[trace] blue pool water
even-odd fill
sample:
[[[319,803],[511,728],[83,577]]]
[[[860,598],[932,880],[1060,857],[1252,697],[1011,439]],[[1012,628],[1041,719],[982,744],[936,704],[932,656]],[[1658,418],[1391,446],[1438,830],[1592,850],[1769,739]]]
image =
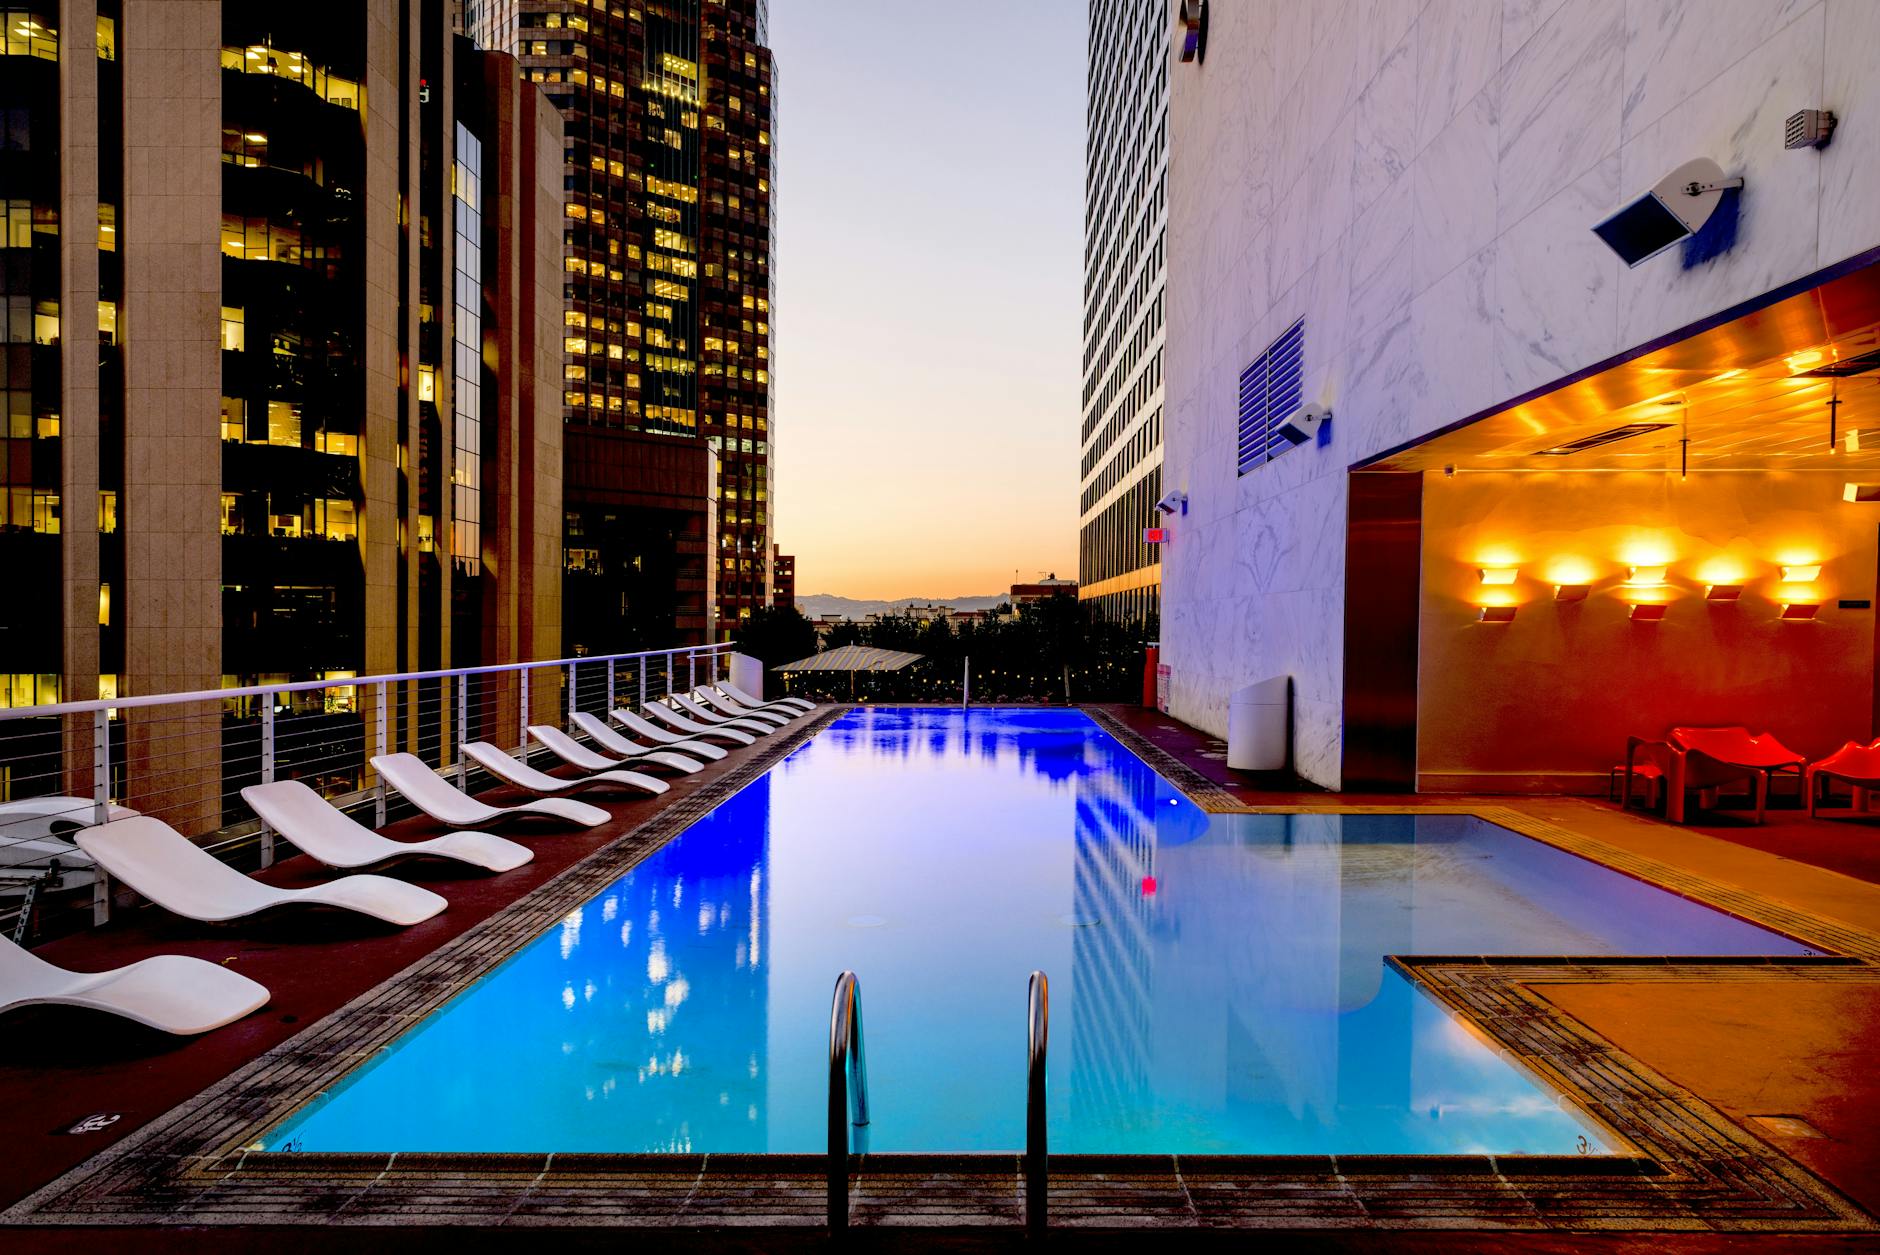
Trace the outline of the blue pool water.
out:
[[[1604,1134],[1385,965],[1385,954],[1806,954],[1789,940],[1474,818],[1436,815],[1208,816],[1083,715],[1071,711],[872,709],[845,716],[263,1139],[270,1149],[357,1151],[813,1151],[823,1148],[830,994],[838,971],[855,969],[863,992],[875,1151],[1017,1149],[1023,1142],[1026,985],[1033,967],[1051,977],[1050,1132],[1054,1152],[1299,1153],[1565,1153],[1616,1148]]]

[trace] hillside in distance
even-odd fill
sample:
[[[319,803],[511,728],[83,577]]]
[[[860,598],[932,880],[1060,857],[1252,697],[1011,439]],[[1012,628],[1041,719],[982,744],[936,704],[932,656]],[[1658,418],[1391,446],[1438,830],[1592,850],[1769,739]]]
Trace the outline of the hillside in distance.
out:
[[[807,617],[813,619],[829,614],[836,614],[848,619],[859,620],[870,614],[885,614],[897,612],[911,605],[943,605],[955,610],[989,610],[1009,600],[1009,594],[959,597],[911,597],[891,601],[853,599],[831,594],[797,595],[796,606]]]

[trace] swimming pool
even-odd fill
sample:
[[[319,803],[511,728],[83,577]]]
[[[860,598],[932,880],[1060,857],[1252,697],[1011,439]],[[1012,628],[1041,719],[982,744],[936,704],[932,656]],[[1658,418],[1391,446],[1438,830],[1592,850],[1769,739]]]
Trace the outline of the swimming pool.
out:
[[[1569,1153],[1618,1149],[1606,1134],[1385,965],[1386,954],[1619,955],[1802,955],[1803,945],[1468,815],[1207,815],[1087,717],[1075,711],[863,709],[844,716],[264,1137],[267,1149],[321,1151],[816,1151],[823,1148],[829,1005],[837,972],[858,972],[867,1027],[872,1151],[1005,1151],[1023,1145],[1026,975],[1040,967],[1052,980],[1049,1122],[1054,1153]]]

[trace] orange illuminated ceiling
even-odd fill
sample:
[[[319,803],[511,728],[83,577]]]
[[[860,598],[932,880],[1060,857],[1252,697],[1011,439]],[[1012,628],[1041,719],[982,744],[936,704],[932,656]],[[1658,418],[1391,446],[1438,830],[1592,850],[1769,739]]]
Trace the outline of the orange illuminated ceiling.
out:
[[[1880,265],[1873,265],[1618,364],[1365,465],[1364,470],[1585,471],[1678,471],[1682,439],[1689,438],[1689,470],[1866,470],[1880,469]],[[1634,425],[1669,425],[1560,455],[1543,452]],[[1838,397],[1838,441],[1830,446],[1830,401]]]

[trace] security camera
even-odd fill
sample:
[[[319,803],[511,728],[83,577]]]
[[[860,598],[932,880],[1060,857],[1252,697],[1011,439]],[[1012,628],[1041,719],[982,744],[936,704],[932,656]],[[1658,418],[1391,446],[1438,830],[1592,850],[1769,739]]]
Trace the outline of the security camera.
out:
[[[1187,494],[1180,490],[1171,490],[1155,503],[1155,509],[1165,515],[1185,514],[1187,509]]]
[[[1276,434],[1290,445],[1296,446],[1311,440],[1319,430],[1332,416],[1330,411],[1318,403],[1309,403],[1291,412],[1279,426]]]
[[[1708,158],[1696,158],[1676,168],[1642,196],[1591,228],[1630,267],[1634,268],[1700,230],[1715,212],[1725,191],[1743,187],[1742,178],[1725,179],[1720,165]]]

